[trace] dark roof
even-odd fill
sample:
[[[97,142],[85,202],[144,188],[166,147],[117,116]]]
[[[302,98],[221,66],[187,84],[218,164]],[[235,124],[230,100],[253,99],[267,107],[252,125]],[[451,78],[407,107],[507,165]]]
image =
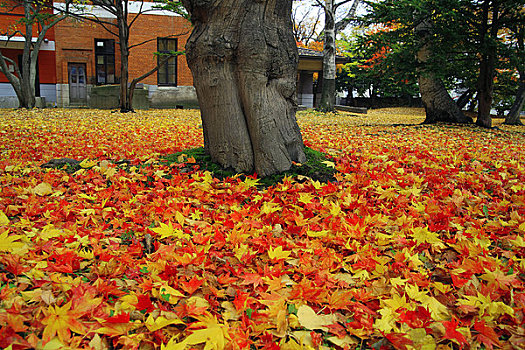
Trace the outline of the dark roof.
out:
[[[322,52],[306,48],[300,47],[298,47],[299,58],[302,59],[318,60],[322,60],[323,58],[323,54]],[[347,59],[343,56],[337,55],[336,58],[336,63],[346,63]]]
[[[303,58],[315,58],[319,57],[321,58],[323,57],[323,53],[318,51],[306,48],[300,47],[298,47],[298,52],[300,57]]]

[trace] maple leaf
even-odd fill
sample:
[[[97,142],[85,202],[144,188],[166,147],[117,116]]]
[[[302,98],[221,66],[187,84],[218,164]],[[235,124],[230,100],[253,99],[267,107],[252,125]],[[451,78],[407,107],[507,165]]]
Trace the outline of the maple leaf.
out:
[[[407,349],[407,345],[413,345],[413,341],[405,336],[407,334],[395,333],[389,333],[391,334],[386,334],[385,336],[390,342],[394,347],[396,349],[400,349],[405,350]]]
[[[39,184],[32,189],[33,193],[37,194],[39,196],[43,196],[48,195],[53,193],[52,187],[49,183],[45,182],[43,182]]]
[[[336,320],[334,315],[319,315],[310,307],[306,305],[303,305],[298,308],[297,312],[297,316],[300,324],[305,328],[310,330],[319,329],[324,331],[328,331],[327,326],[337,321]]]
[[[190,295],[194,293],[195,291],[201,287],[205,280],[197,277],[198,276],[194,276],[188,281],[179,281],[180,285],[181,288]]]
[[[275,248],[270,248],[268,251],[268,255],[270,259],[275,260],[280,260],[285,259],[289,257],[291,253],[291,251],[283,251],[282,247],[280,246],[279,246]]]
[[[490,271],[486,268],[486,273],[480,276],[480,278],[490,283],[495,285],[503,290],[509,290],[509,286],[516,280],[516,274],[511,275],[507,275],[497,268],[495,271]]]
[[[458,326],[459,324],[458,320],[453,320],[449,321],[442,321],[442,323],[445,328],[445,332],[444,337],[451,340],[455,341],[456,343],[462,347],[468,345],[468,341],[467,340],[463,334],[457,331]]]
[[[7,230],[0,234],[0,252],[3,251],[13,251],[21,249],[25,247],[25,243],[19,242],[17,241],[23,238],[23,236],[19,235],[9,235],[9,230]]]
[[[179,229],[175,229],[170,221],[167,225],[163,223],[159,223],[160,227],[156,228],[151,228],[152,231],[160,235],[159,239],[170,238],[168,237],[173,237],[181,239],[189,239],[191,238],[189,234],[187,234],[183,233],[183,231]]]
[[[4,212],[0,210],[0,225],[8,225],[9,223],[10,222],[8,218]]]
[[[184,297],[182,293],[165,283],[161,282],[157,282],[154,285],[158,288],[152,289],[152,295],[157,298],[168,302],[174,305],[178,303],[180,299]]]
[[[476,339],[483,344],[489,349],[492,350],[494,346],[501,347],[499,340],[499,336],[495,333],[494,327],[489,327],[484,320],[474,322],[474,330],[478,332]]]
[[[180,324],[184,325],[185,323],[182,321],[178,319],[168,319],[164,317],[160,316],[155,319],[154,319],[152,315],[150,314],[146,320],[145,324],[149,331],[152,332],[170,325],[176,324]]]
[[[195,326],[203,326],[206,328],[196,330],[182,341],[178,343],[174,337],[166,345],[162,345],[160,349],[171,350],[183,350],[192,345],[204,344],[204,350],[221,350],[225,348],[226,340],[230,339],[228,332],[228,328],[226,325],[220,324],[212,317],[202,318],[202,321],[196,323]]]
[[[311,203],[314,198],[315,198],[312,194],[305,192],[304,193],[300,193],[299,196],[298,202],[305,204],[307,204]]]
[[[45,318],[42,320],[42,324],[46,325],[43,334],[43,339],[44,343],[49,342],[56,334],[62,342],[67,342],[71,336],[71,331],[81,334],[84,334],[85,328],[78,320],[78,314],[70,310],[72,303],[71,301],[61,306],[51,306],[47,309],[44,309]]]
[[[439,238],[437,233],[429,231],[427,228],[419,227],[417,227],[412,230],[413,232],[413,236],[416,242],[421,243],[419,244],[429,243],[436,247],[443,248],[445,247],[442,240]]]

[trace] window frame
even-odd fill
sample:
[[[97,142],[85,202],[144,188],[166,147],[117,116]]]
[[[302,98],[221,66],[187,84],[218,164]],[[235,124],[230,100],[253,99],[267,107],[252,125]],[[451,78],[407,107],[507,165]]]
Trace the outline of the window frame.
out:
[[[94,38],[95,66],[95,81],[96,85],[100,85],[115,84],[117,79],[116,80],[115,61],[115,39],[102,39]],[[99,68],[102,68],[104,78],[104,82],[99,82]],[[110,68],[112,68],[113,74],[112,73],[113,81],[109,79],[111,76],[109,73]],[[102,58],[103,63],[99,63],[99,57]],[[99,43],[103,43],[103,45],[99,45]]]
[[[158,86],[178,86],[177,82],[178,80],[178,63],[177,56],[171,58],[163,65],[158,69],[157,74],[157,82]],[[157,37],[157,51],[160,53],[168,53],[173,50],[165,49],[161,51],[161,47],[168,48],[171,46],[175,46],[173,51],[177,51],[178,47],[178,38],[162,37]],[[157,64],[160,64],[164,57],[159,55],[157,57]],[[173,71],[170,75],[170,65],[173,69]],[[168,42],[174,43],[174,45],[169,45]],[[164,45],[160,46],[163,41]]]

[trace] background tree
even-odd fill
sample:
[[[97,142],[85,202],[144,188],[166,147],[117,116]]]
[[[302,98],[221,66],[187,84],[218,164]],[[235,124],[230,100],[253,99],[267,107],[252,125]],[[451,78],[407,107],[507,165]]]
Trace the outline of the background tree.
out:
[[[118,42],[120,53],[120,91],[119,98],[120,110],[122,113],[133,111],[132,103],[134,90],[137,83],[154,73],[164,64],[170,59],[182,53],[180,52],[172,52],[161,60],[157,66],[144,74],[132,80],[130,85],[128,65],[130,53],[132,49],[158,38],[155,37],[138,43],[130,44],[130,34],[133,27],[141,15],[155,10],[162,9],[172,11],[186,17],[187,15],[179,1],[169,1],[165,0],[155,1],[158,5],[155,7],[145,6],[146,0],[141,1],[138,12],[131,14],[129,13],[130,0],[91,0],[89,6],[84,6],[81,11],[70,11],[60,7],[59,6],[58,11],[77,18],[81,20],[93,22],[103,27],[107,31],[118,38]],[[100,8],[116,19],[102,17],[97,14]],[[185,34],[174,35],[173,37]]]
[[[332,0],[316,0],[317,4],[323,8],[325,17],[323,36],[323,74],[321,84],[321,99],[319,103],[319,110],[324,111],[335,111],[336,82],[336,37],[337,33],[345,29],[355,16],[360,0],[342,0],[338,1]],[[346,13],[341,19],[337,21],[337,11],[352,1],[352,4]]]
[[[321,18],[321,12],[319,7],[311,6],[294,6],[292,12],[293,32],[296,42],[308,47],[311,41],[319,41],[319,31],[322,27]]]
[[[298,56],[292,29],[291,16],[292,0],[181,0],[190,15],[194,28],[186,46],[188,64],[192,72],[201,110],[205,148],[213,160],[225,167],[240,172],[256,171],[260,177],[289,170],[293,162],[305,162],[305,155],[301,134],[295,118],[295,99]]]
[[[524,109],[525,101],[525,47],[524,43],[525,29],[525,25],[517,25],[511,28],[511,38],[515,43],[514,47],[515,51],[515,55],[510,55],[511,59],[509,60],[511,67],[514,66],[518,74],[510,78],[515,78],[518,83],[513,103],[509,111],[505,117],[505,124],[512,125],[522,125],[520,118],[521,111]]]
[[[478,101],[478,126],[491,127],[490,113],[494,84],[494,78],[504,50],[510,43],[500,36],[501,31],[509,26],[523,22],[523,3],[519,0],[493,1],[447,0],[421,0],[413,1],[401,0],[397,1],[387,0],[376,2],[367,1],[371,8],[367,23],[389,25],[395,28],[386,38],[398,43],[396,51],[405,50],[411,51],[416,59],[412,63],[419,73],[421,94],[427,109],[427,122],[446,121],[465,121],[462,115],[450,104],[445,87],[449,87],[446,81],[467,82],[472,89],[472,76],[475,76],[475,88]]]
[[[36,78],[38,57],[42,43],[49,29],[66,17],[63,15],[55,15],[49,3],[42,1],[35,2],[28,0],[1,0],[0,5],[7,13],[17,13],[22,12],[23,16],[13,25],[3,30],[0,34],[7,37],[8,41],[17,36],[21,36],[24,38],[21,65],[4,55],[0,47],[0,71],[5,75],[12,86],[15,92],[19,102],[19,108],[25,108],[30,109],[35,107],[35,84]],[[9,71],[9,64],[14,67],[14,72]],[[33,43],[33,35],[37,37]]]
[[[402,54],[394,55],[388,53],[392,50],[387,46],[379,46],[372,42],[362,42],[363,38],[359,36],[360,29],[356,28],[359,32],[350,36],[342,34],[342,39],[337,41],[338,48],[343,55],[347,57],[349,62],[343,65],[341,70],[337,72],[336,83],[337,91],[341,92],[348,91],[347,103],[350,103],[353,95],[354,90],[361,97],[366,95],[370,98],[372,107],[376,97],[385,97],[406,98],[407,101],[412,98],[417,96],[419,92],[415,73],[403,68],[399,69],[397,67],[402,67],[407,59]]]

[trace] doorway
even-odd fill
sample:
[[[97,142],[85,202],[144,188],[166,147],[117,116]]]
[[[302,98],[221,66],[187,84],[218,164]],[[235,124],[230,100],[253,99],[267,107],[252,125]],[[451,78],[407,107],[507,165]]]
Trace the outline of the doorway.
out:
[[[69,86],[69,90],[70,104],[79,104],[83,105],[87,103],[86,70],[86,64],[82,63],[68,63]]]

